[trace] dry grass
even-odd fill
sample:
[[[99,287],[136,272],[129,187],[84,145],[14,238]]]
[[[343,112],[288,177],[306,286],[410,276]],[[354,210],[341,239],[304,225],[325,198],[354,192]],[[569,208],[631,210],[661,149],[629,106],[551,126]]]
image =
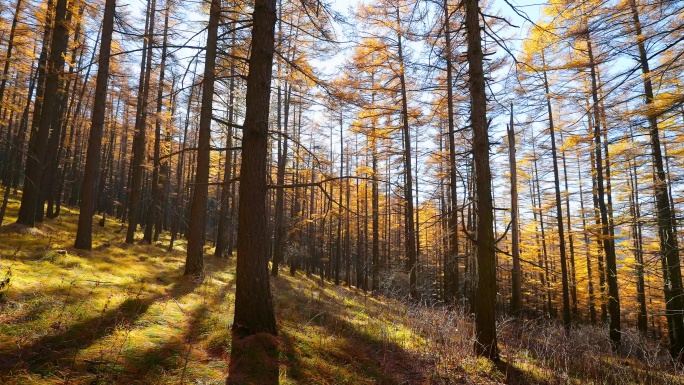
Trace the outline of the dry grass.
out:
[[[201,283],[183,279],[184,245],[181,241],[171,253],[162,245],[124,245],[120,224],[110,221],[105,228],[94,227],[94,250],[86,253],[71,248],[77,215],[66,207],[59,219],[42,223],[36,231],[0,230],[0,280],[10,279],[10,283],[0,288],[0,384],[57,383],[111,383],[142,384],[191,383],[202,384],[225,383],[230,362],[234,269],[234,261],[206,257],[208,275]],[[503,362],[496,365],[472,355],[472,318],[447,309],[410,305],[384,297],[375,298],[355,289],[321,284],[320,279],[299,274],[272,280],[279,327],[279,379],[282,384],[458,384],[464,383],[569,384],[638,383],[681,384],[683,370],[672,368],[663,349],[649,344],[628,333],[623,353],[612,355],[604,331],[582,326],[566,337],[561,329],[545,323],[500,321],[500,331]],[[18,202],[11,200],[8,215],[16,215]]]

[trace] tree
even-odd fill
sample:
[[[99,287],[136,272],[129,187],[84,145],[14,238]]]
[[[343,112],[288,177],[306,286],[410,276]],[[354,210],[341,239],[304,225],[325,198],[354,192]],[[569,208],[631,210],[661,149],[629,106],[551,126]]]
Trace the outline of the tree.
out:
[[[476,295],[477,301],[475,307],[475,350],[476,354],[498,361],[498,350],[496,332],[495,305],[496,301],[496,263],[493,227],[493,210],[490,167],[489,162],[489,144],[487,114],[486,107],[487,103],[485,79],[483,68],[483,51],[481,42],[480,11],[478,0],[464,0],[463,4],[465,11],[465,24],[467,39],[467,52],[469,83],[471,102],[471,111],[470,116],[473,133],[473,152],[475,172],[475,181],[477,200],[477,249],[478,279]]]
[[[670,340],[670,353],[673,358],[684,360],[684,292],[682,286],[681,267],[677,237],[668,189],[661,147],[657,115],[647,111],[647,116],[649,128],[649,135],[653,165],[654,192],[656,204],[656,213],[658,233],[660,244],[660,256],[663,274],[667,321]],[[652,75],[649,65],[639,14],[635,0],[628,0],[634,24],[634,30],[642,75],[645,101],[647,108],[652,106],[654,99],[654,93],[651,79]]]
[[[269,282],[268,265],[268,235],[266,231],[267,215],[266,199],[267,193],[267,157],[269,102],[274,50],[276,11],[276,0],[255,0],[252,31],[251,52],[247,79],[246,112],[243,128],[242,161],[240,172],[237,247],[237,268],[235,300],[235,311],[233,329],[239,337],[263,332],[273,334],[277,333],[274,311]]]
[[[511,102],[511,109],[510,122],[507,129],[509,148],[509,161],[511,185],[511,216],[512,226],[511,231],[512,243],[511,250],[513,265],[511,276],[511,313],[515,316],[520,316],[522,312],[521,270],[520,261],[519,234],[518,200],[517,183],[515,129],[513,115],[513,105]]]
[[[152,64],[152,52],[155,20],[156,0],[149,0],[145,27],[146,37],[143,42],[140,74],[138,88],[138,93],[133,144],[133,151],[131,163],[129,192],[128,201],[128,217],[129,221],[126,236],[126,243],[132,244],[134,242],[135,232],[140,221],[142,193],[142,182],[146,148],[147,114]]]
[[[169,16],[171,5],[169,0],[167,0],[164,21],[164,28],[163,33],[161,59],[157,92],[157,102],[155,118],[155,130],[153,156],[153,173],[151,183],[151,201],[148,209],[147,218],[143,239],[148,243],[152,242],[153,230],[157,222],[161,197],[161,189],[159,188],[160,161],[161,131],[164,83],[167,57],[167,45],[169,22]]]
[[[208,186],[209,182],[211,127],[213,108],[214,89],[218,32],[221,10],[221,0],[212,0],[210,8],[210,16],[207,31],[207,37],[201,106],[197,148],[196,172],[194,182],[194,189],[190,209],[190,217],[188,227],[188,244],[184,275],[200,277],[204,274],[203,249],[205,238]]]
[[[109,66],[114,20],[116,5],[116,0],[106,0],[102,25],[102,37],[98,62],[98,71],[95,89],[95,97],[93,103],[92,121],[90,131],[83,182],[78,225],[74,247],[78,249],[90,250],[92,246],[92,219],[95,206],[95,190],[100,168],[102,139],[107,96],[107,86],[109,75]]]
[[[69,35],[67,20],[67,0],[56,0],[54,26],[49,48],[50,53],[46,63],[42,104],[40,111],[40,118],[31,130],[31,137],[26,158],[26,165],[24,185],[20,209],[18,214],[17,223],[32,227],[35,225],[37,206],[39,202],[40,185],[42,177],[46,151],[50,134],[50,130],[56,108],[57,96],[59,81],[65,63],[64,54],[67,48]],[[34,109],[34,122],[36,119],[36,109]],[[46,12],[50,12],[49,6]]]

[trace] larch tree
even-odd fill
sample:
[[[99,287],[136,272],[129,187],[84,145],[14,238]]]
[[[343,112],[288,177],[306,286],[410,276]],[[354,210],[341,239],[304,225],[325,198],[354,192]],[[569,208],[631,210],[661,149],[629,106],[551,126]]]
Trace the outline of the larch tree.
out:
[[[197,149],[196,171],[194,181],[194,187],[190,209],[190,217],[188,225],[188,243],[184,275],[202,277],[204,273],[203,251],[206,231],[206,222],[207,200],[210,167],[211,137],[211,126],[213,111],[213,105],[218,33],[221,11],[221,0],[213,0],[210,7],[205,58]]]
[[[96,185],[100,169],[102,140],[105,117],[107,96],[107,87],[109,76],[110,57],[116,5],[116,0],[107,0],[105,4],[104,13],[102,21],[102,38],[100,44],[100,50],[98,62],[98,71],[95,89],[95,97],[93,103],[93,111],[91,115],[91,123],[83,182],[78,225],[74,247],[78,249],[90,250],[92,246],[92,218],[95,207]]]
[[[489,154],[489,143],[487,113],[487,100],[485,78],[483,67],[484,52],[482,46],[480,14],[480,6],[478,0],[463,0],[465,16],[465,27],[467,38],[467,55],[471,109],[470,118],[473,131],[473,152],[475,172],[475,183],[477,202],[477,232],[476,237],[478,272],[475,312],[475,353],[493,360],[498,360],[499,354],[497,343],[495,307],[496,301],[496,267],[495,244],[493,225],[493,208]]]
[[[274,50],[276,14],[276,0],[255,0],[254,6],[251,47],[247,79],[246,112],[243,128],[242,161],[240,171],[237,247],[237,267],[234,320],[233,329],[239,337],[258,333],[277,334],[274,309],[269,280],[268,266],[269,250],[268,246],[266,197],[267,193],[267,159],[269,108]]]

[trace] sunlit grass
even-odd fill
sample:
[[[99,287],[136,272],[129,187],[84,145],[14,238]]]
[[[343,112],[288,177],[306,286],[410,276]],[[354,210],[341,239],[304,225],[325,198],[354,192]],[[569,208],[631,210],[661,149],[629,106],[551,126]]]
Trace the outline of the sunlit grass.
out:
[[[58,220],[47,220],[28,234],[0,231],[0,278],[9,277],[12,285],[0,291],[0,384],[55,383],[182,383],[223,384],[228,374],[231,347],[235,273],[234,259],[216,259],[207,248],[205,279],[199,282],[183,277],[185,242],[178,239],[172,252],[167,250],[168,239],[165,234],[158,243],[126,245],[120,222],[109,220],[104,228],[94,225],[94,249],[88,252],[73,249],[72,244],[76,228],[77,212],[65,206]],[[374,297],[355,288],[338,287],[298,272],[294,278],[284,271],[271,281],[278,321],[280,350],[279,368],[281,384],[334,384],[563,383],[641,383],[646,378],[652,383],[681,383],[677,372],[651,370],[643,361],[613,357],[606,350],[587,347],[604,343],[590,337],[562,349],[562,334],[547,326],[527,330],[524,339],[517,336],[518,329],[503,323],[500,343],[505,364],[497,365],[472,355],[472,318],[441,307],[427,308],[384,297]],[[16,199],[10,202],[6,224],[13,220],[19,205]],[[579,351],[578,356],[569,357],[572,348]],[[653,362],[660,364],[661,358],[655,357]],[[592,334],[592,328],[580,332]]]

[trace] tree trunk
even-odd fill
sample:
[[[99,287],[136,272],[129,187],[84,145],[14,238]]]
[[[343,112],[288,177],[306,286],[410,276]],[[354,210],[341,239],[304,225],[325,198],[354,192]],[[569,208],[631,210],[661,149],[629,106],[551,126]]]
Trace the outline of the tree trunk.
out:
[[[218,29],[221,13],[221,0],[212,0],[210,10],[209,22],[208,26],[200,117],[197,145],[197,155],[194,191],[190,208],[190,215],[187,234],[188,242],[185,270],[184,274],[189,276],[200,277],[204,274],[203,249],[205,238],[208,187],[210,166],[211,123],[212,119],[217,46],[218,34]]]
[[[281,94],[280,87],[278,89],[278,109],[279,121],[278,123],[279,131],[282,135],[278,137],[279,143],[279,149],[277,169],[276,174],[277,184],[282,186],[285,182],[285,174],[287,162],[288,139],[289,108],[291,93],[291,86],[285,85],[285,96],[283,106],[284,111],[282,123],[280,119]],[[279,263],[283,261],[285,236],[284,219],[285,208],[284,199],[284,188],[277,188],[276,193],[274,228],[274,245],[271,275],[278,276]],[[280,129],[282,124],[283,131],[281,133]]]
[[[30,110],[31,100],[37,79],[34,75],[34,69],[32,66],[31,70],[29,87],[26,102],[19,125],[17,134],[13,138],[13,145],[10,154],[9,176],[4,193],[2,206],[0,206],[0,225],[1,227],[5,215],[9,197],[10,195],[10,190],[18,178],[20,172],[21,158],[20,154],[21,154],[23,148],[28,126],[29,110]]]
[[[667,319],[670,342],[670,353],[672,357],[684,362],[684,294],[682,286],[681,266],[679,254],[677,235],[674,222],[674,212],[671,205],[661,149],[657,116],[648,110],[649,133],[654,171],[654,192],[656,204],[656,215],[660,245],[660,257],[662,266]],[[644,92],[647,108],[653,104],[654,96],[648,59],[635,0],[630,0],[630,4],[637,38],[637,45],[644,83]]]
[[[148,8],[146,26],[146,31],[147,37],[143,42],[142,54],[135,125],[135,130],[133,142],[133,153],[131,163],[131,181],[129,189],[128,208],[129,213],[128,218],[129,220],[126,237],[126,243],[132,244],[134,242],[135,232],[139,222],[141,212],[142,190],[142,178],[145,159],[147,122],[147,110],[152,57],[153,38],[154,34],[155,14],[156,0],[148,0]]]
[[[98,72],[96,80],[95,93],[93,104],[92,120],[88,143],[85,168],[85,174],[83,179],[82,194],[78,224],[74,248],[79,249],[90,250],[92,246],[92,219],[95,206],[95,189],[100,167],[101,149],[107,97],[107,86],[109,75],[110,53],[116,4],[116,0],[106,0],[102,25],[103,29],[98,62]]]
[[[233,153],[230,149],[233,146],[233,133],[235,92],[235,63],[231,60],[230,67],[229,92],[228,109],[228,133],[226,139],[226,147],[229,148],[226,153],[226,158],[224,168],[224,183],[222,187],[220,215],[219,220],[217,241],[214,255],[217,257],[223,257],[230,248],[230,252],[228,255],[232,254],[232,248],[228,245],[232,241],[230,234],[233,230],[231,213],[232,208],[235,204],[231,192],[233,188],[229,182],[233,175]],[[235,36],[235,32],[233,32],[231,43],[231,54],[235,55],[235,47],[236,43]],[[232,25],[234,31],[237,23],[233,22]]]
[[[517,174],[516,164],[515,132],[513,114],[513,103],[511,103],[511,111],[510,122],[507,128],[509,149],[509,161],[511,186],[510,190],[511,198],[511,219],[512,223],[511,234],[511,251],[513,267],[511,274],[511,314],[516,317],[520,317],[522,313],[522,299],[521,280],[522,276],[520,262],[519,234],[518,211]]]
[[[561,195],[560,190],[559,172],[555,139],[555,133],[549,87],[543,49],[541,53],[542,59],[542,64],[544,68],[543,75],[546,98],[547,112],[549,120],[549,126],[554,179],[555,197],[560,256],[563,306],[563,324],[567,331],[571,325],[571,316],[569,292],[566,250],[565,242]]]
[[[582,217],[582,225],[584,237],[587,272],[588,295],[590,320],[591,324],[596,324],[597,320],[597,315],[595,307],[595,298],[593,281],[592,272],[591,255],[589,243],[589,231],[587,227],[584,204],[584,200],[582,184],[582,170],[581,170],[579,153],[577,153],[578,177],[578,181],[580,197],[580,209]]]
[[[473,151],[477,200],[477,258],[478,270],[477,299],[475,317],[475,353],[493,360],[498,360],[498,348],[497,344],[495,311],[496,299],[496,273],[493,225],[493,211],[489,149],[488,126],[486,114],[486,89],[483,65],[483,52],[481,42],[480,11],[478,0],[462,0],[465,7],[465,22],[468,50],[467,50],[469,86],[471,97],[471,122],[473,130]]]
[[[58,88],[65,61],[64,56],[68,43],[68,27],[65,22],[67,17],[67,0],[57,0],[55,11],[55,20],[50,47],[50,53],[46,64],[45,79],[40,117],[37,126],[33,127],[26,160],[25,178],[21,204],[18,215],[17,223],[33,227],[36,219],[36,212],[39,198],[40,186],[44,167],[45,155],[50,135],[50,128],[56,105]]]
[[[542,250],[541,251],[540,268],[543,268],[543,272],[544,276],[542,280],[542,285],[546,287],[546,306],[549,317],[552,318],[556,317],[556,311],[552,299],[551,278],[549,272],[548,255],[544,219],[544,215],[542,207],[542,199],[541,195],[537,162],[538,162],[534,140],[534,137],[532,140],[534,164],[534,183],[537,207],[537,212],[539,216],[539,220]]]
[[[163,96],[167,49],[167,38],[169,21],[170,5],[167,0],[164,23],[164,28],[162,42],[162,47],[159,79],[157,93],[157,100],[155,122],[155,133],[153,155],[153,171],[151,187],[151,201],[148,209],[143,240],[151,244],[152,240],[153,231],[160,213],[161,193],[159,186],[160,158],[161,134],[161,116],[163,104]]]
[[[240,336],[263,332],[277,334],[276,325],[268,274],[268,244],[266,195],[267,197],[267,177],[268,127],[271,75],[273,62],[276,12],[276,0],[255,0],[249,69],[247,80],[246,112],[243,130],[242,160],[240,176],[237,248],[237,261],[235,303],[233,330]]]
[[[571,302],[572,312],[575,317],[579,315],[577,295],[577,286],[576,273],[575,260],[574,241],[573,232],[571,224],[570,198],[569,194],[567,165],[565,148],[561,148],[561,154],[563,165],[565,196],[567,219],[568,242],[570,254],[570,276]],[[561,130],[560,135],[560,139],[563,143],[563,134]]]
[[[9,69],[13,51],[14,39],[16,28],[21,11],[22,0],[17,0],[15,7],[15,13],[12,22],[6,50],[4,65],[3,70],[1,77],[0,84],[0,111],[3,110],[2,105],[3,98],[9,73]],[[9,160],[11,163],[12,159]]]
[[[416,242],[414,210],[413,191],[413,186],[411,146],[406,85],[404,68],[403,45],[401,32],[398,31],[397,40],[398,57],[400,69],[399,73],[401,90],[401,107],[403,142],[404,149],[405,177],[406,181],[405,186],[406,220],[406,253],[408,260],[407,267],[409,271],[409,283],[410,295],[413,300],[418,299],[419,295],[417,288],[416,255]],[[399,7],[396,7],[396,23],[400,25]]]
[[[601,140],[600,114],[599,109],[598,89],[596,75],[596,66],[593,54],[591,41],[590,37],[587,37],[587,48],[591,77],[591,90],[593,102],[594,124],[593,131],[595,146],[595,160],[597,187],[597,192],[601,223],[603,247],[605,253],[606,269],[606,280],[608,284],[608,310],[610,317],[610,329],[609,334],[614,350],[620,346],[621,332],[620,305],[618,288],[615,243],[611,233],[611,226],[608,216],[608,208],[605,201],[603,158]]]
[[[380,251],[379,236],[379,199],[378,172],[377,125],[377,121],[374,110],[375,104],[375,92],[373,92],[371,96],[372,115],[370,145],[371,149],[372,165],[372,176],[371,180],[372,188],[372,262],[373,266],[371,284],[371,289],[373,293],[377,293],[379,289],[379,284],[380,260],[379,255]],[[373,75],[371,87],[375,87],[375,80]],[[349,196],[347,202],[349,206]]]

